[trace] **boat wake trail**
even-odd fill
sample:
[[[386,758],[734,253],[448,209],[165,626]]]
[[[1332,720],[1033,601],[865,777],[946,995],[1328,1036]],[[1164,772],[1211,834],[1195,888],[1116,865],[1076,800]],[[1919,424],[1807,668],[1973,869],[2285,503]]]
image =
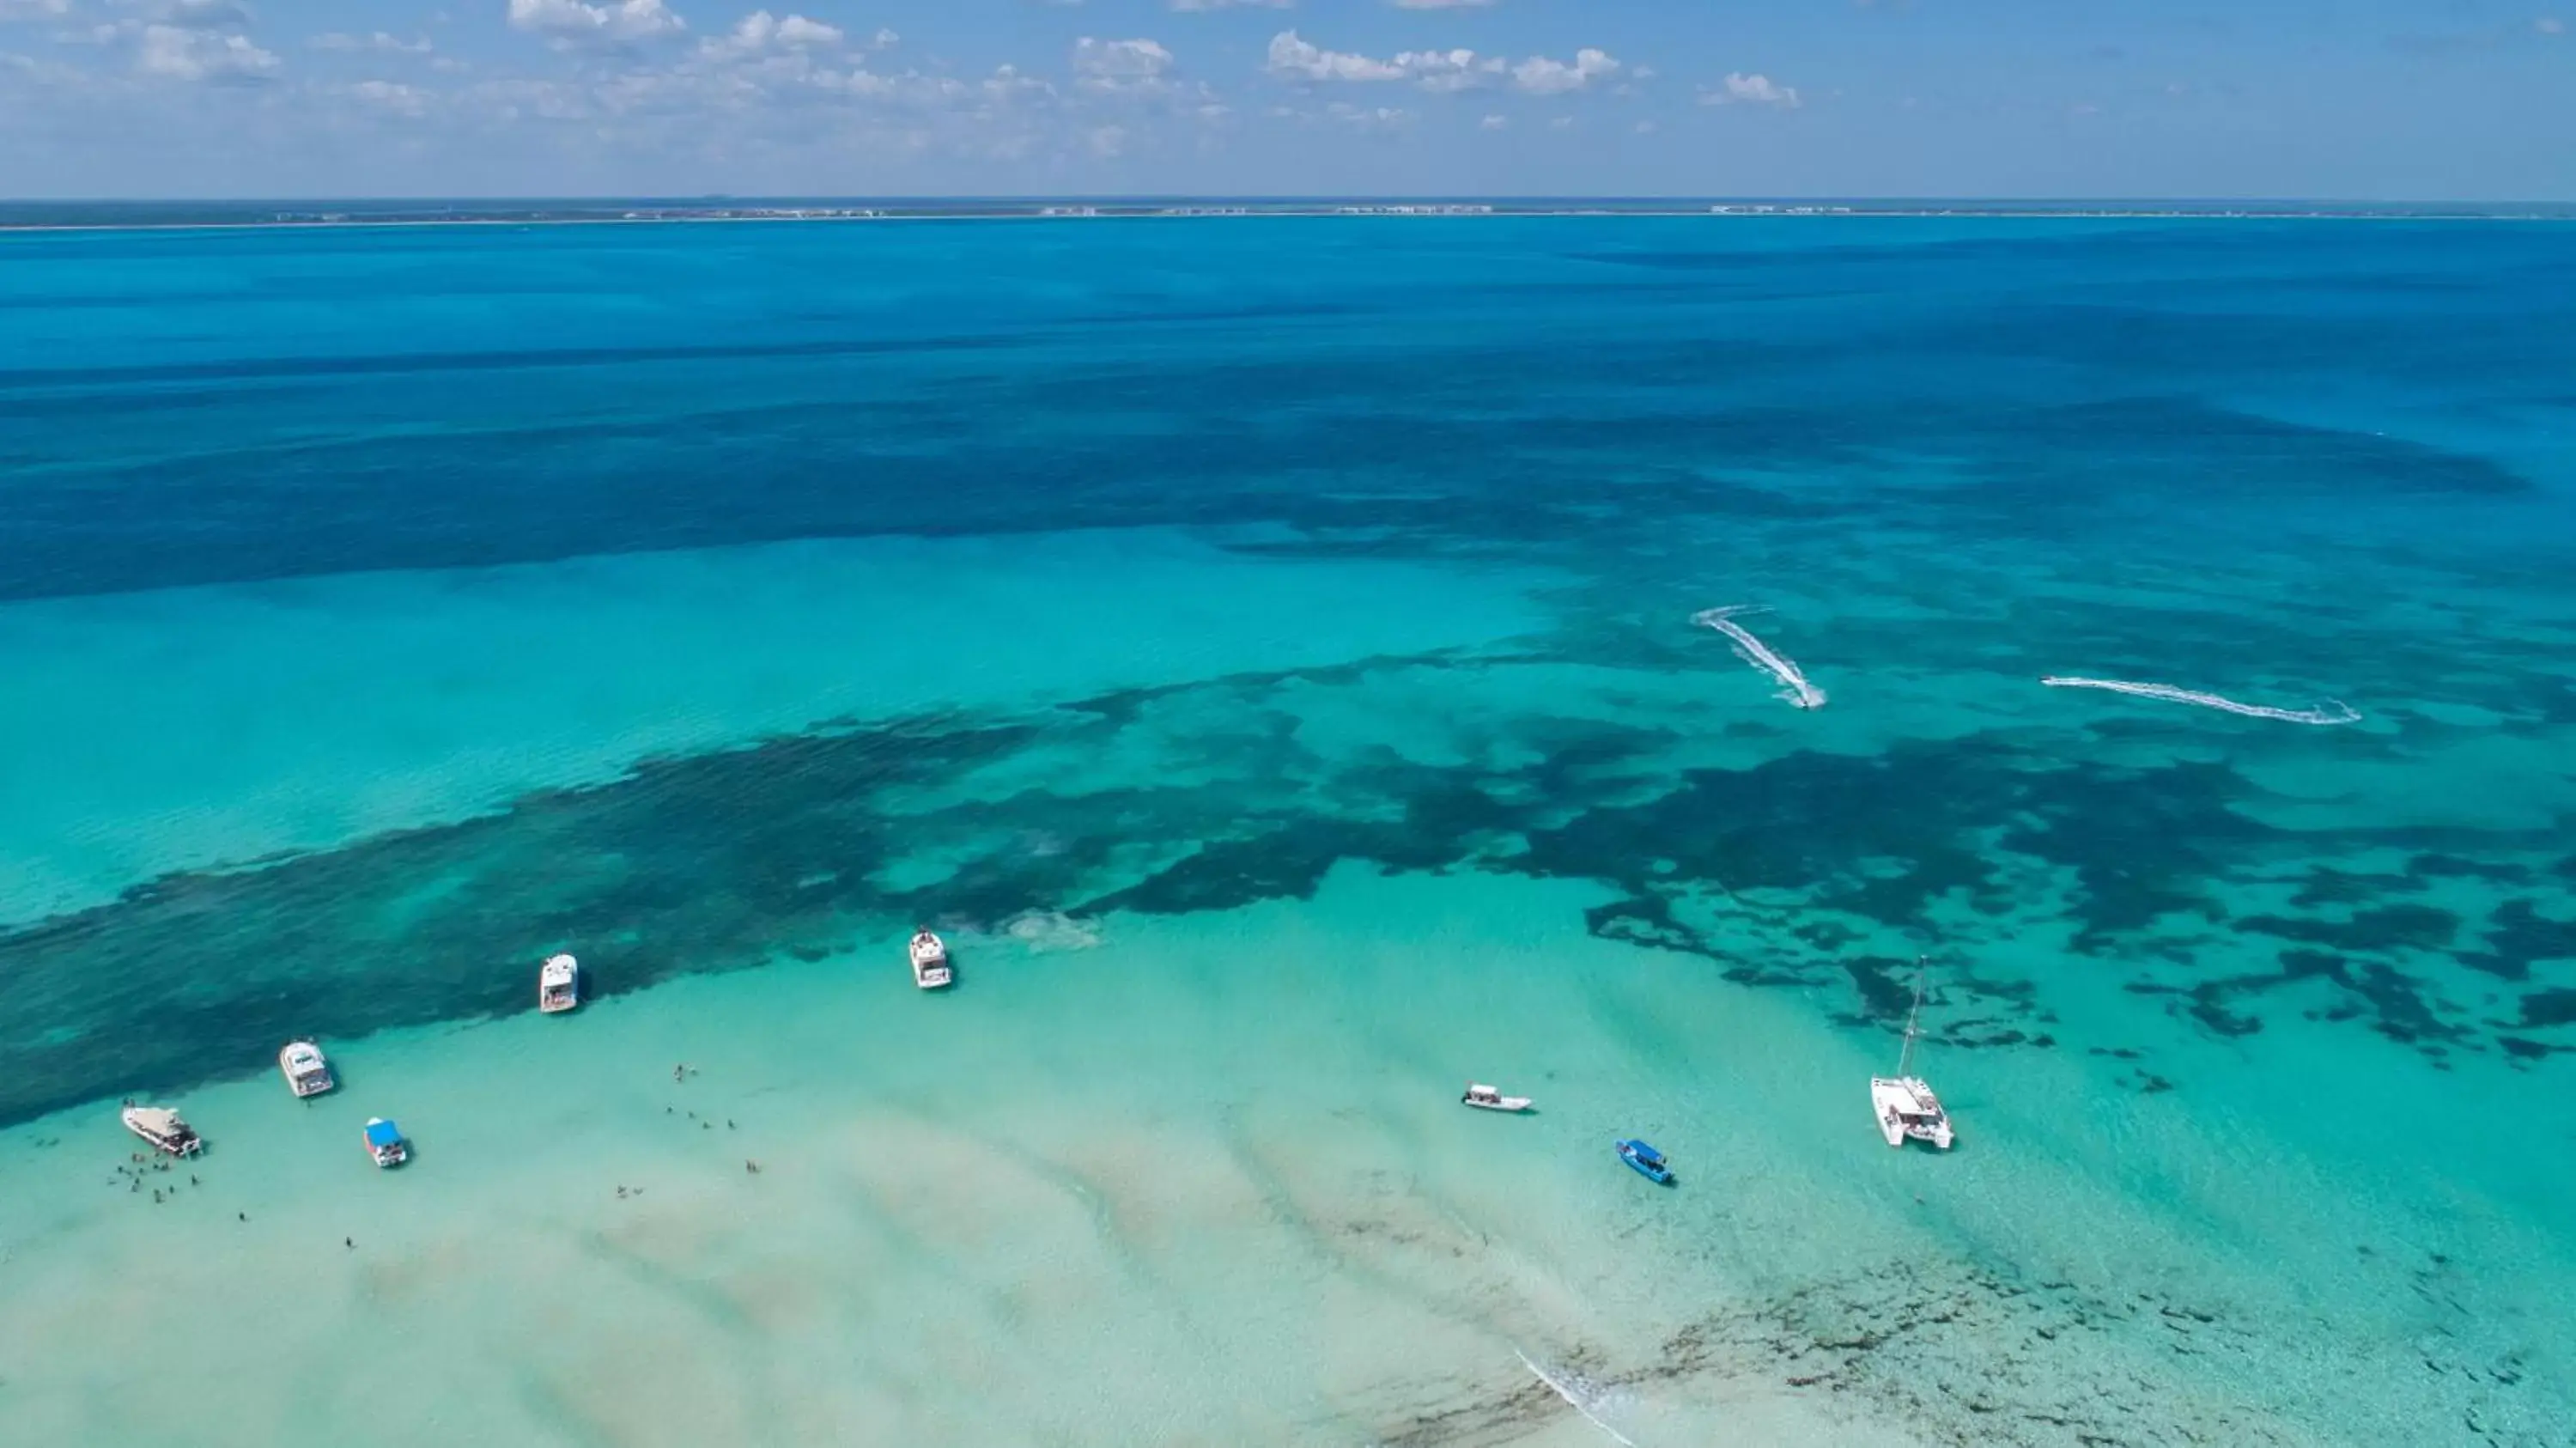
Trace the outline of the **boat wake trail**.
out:
[[[1784,686],[1778,697],[1802,709],[1816,709],[1827,703],[1827,695],[1808,680],[1794,662],[1775,652],[1749,631],[1732,620],[1735,614],[1763,611],[1759,606],[1741,605],[1708,609],[1693,615],[1692,623],[1716,630],[1730,639],[1738,656],[1747,663],[1767,673]]]
[[[1578,1376],[1564,1381],[1552,1375],[1516,1348],[1515,1353],[1531,1373],[1577,1411],[1583,1417],[1624,1448],[1637,1448],[1636,1444],[1605,1422],[1592,1411],[1589,1401],[1597,1401],[1598,1394],[1591,1390],[1591,1386]]]
[[[2356,722],[2363,716],[2340,701],[2328,699],[2322,708],[2295,711],[2240,703],[2217,695],[2187,690],[2163,684],[2050,676],[2041,678],[2041,684],[2053,687],[2096,689],[2211,708],[2243,716],[2316,726],[2342,725]]]

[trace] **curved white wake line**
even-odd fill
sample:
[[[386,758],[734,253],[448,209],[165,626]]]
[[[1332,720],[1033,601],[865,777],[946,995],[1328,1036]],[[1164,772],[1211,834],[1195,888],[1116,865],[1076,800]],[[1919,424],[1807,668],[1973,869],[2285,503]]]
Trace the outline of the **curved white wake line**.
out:
[[[1515,1353],[1532,1374],[1553,1391],[1584,1418],[1624,1448],[1637,1448],[1636,1444],[1596,1416],[1577,1394],[1515,1348]]]
[[[1757,606],[1739,605],[1708,609],[1692,616],[1692,623],[1716,630],[1730,638],[1740,659],[1774,677],[1785,688],[1778,697],[1802,709],[1817,709],[1827,702],[1827,696],[1804,676],[1795,663],[1772,650],[1752,633],[1733,621],[1732,615],[1758,610]]]
[[[2310,725],[2327,726],[2355,723],[2363,716],[2339,700],[2326,700],[2326,707],[2295,711],[2241,703],[2212,694],[2187,690],[2169,685],[2072,677],[2050,676],[2040,679],[2043,686],[2097,689],[2211,708],[2244,716]]]

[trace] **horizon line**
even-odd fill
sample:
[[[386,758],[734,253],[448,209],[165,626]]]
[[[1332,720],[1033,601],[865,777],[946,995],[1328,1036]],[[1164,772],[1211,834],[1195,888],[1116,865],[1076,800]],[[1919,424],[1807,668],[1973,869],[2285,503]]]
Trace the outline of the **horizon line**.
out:
[[[2390,207],[2576,207],[2576,200],[2506,197],[2467,199],[2361,197],[2332,195],[2087,194],[2073,195],[1839,193],[1617,192],[1200,192],[1178,191],[1090,192],[647,192],[446,192],[355,194],[292,193],[189,196],[72,195],[0,197],[0,209],[36,206],[509,203],[627,203],[702,204],[800,202],[1012,204],[1163,203],[1290,204],[1332,202],[1455,204],[1496,203],[1726,203],[2081,206],[2086,205],[2328,205]]]

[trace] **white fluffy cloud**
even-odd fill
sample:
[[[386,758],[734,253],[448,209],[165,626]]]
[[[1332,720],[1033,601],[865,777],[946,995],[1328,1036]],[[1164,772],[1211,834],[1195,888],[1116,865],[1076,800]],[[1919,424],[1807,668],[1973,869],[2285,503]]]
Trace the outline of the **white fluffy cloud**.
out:
[[[704,40],[699,49],[711,56],[746,56],[768,52],[831,48],[841,45],[846,37],[841,29],[794,13],[779,19],[766,10],[758,10],[742,19],[728,35]]]
[[[1726,75],[1720,87],[1701,90],[1700,101],[1703,105],[1749,104],[1767,105],[1782,108],[1797,108],[1802,104],[1796,88],[1778,84],[1763,74],[1746,74],[1738,72]]]
[[[68,0],[0,0],[0,21],[54,18],[66,15],[69,10]]]
[[[660,0],[611,0],[597,5],[580,0],[509,0],[508,23],[514,28],[545,36],[559,46],[618,45],[676,34],[687,28],[681,17]]]
[[[258,84],[273,78],[283,65],[279,57],[242,36],[156,23],[145,26],[140,33],[135,63],[139,73],[163,78],[223,84]]]
[[[1501,57],[1479,58],[1475,52],[1464,48],[1443,52],[1403,52],[1393,57],[1392,64],[1424,89],[1438,93],[1450,93],[1475,88],[1502,74],[1506,65]]]
[[[1535,55],[1513,66],[1500,56],[1484,56],[1464,48],[1441,51],[1403,51],[1385,59],[1322,49],[1290,30],[1275,35],[1267,51],[1266,68],[1275,77],[1305,82],[1410,82],[1432,93],[1454,93],[1507,82],[1531,94],[1552,95],[1580,89],[1619,73],[1622,63],[1598,48],[1583,48],[1571,62]]]
[[[1173,75],[1177,60],[1171,51],[1152,39],[1103,40],[1082,36],[1073,47],[1070,64],[1076,89],[1097,96],[1117,96],[1159,100],[1206,93],[1205,87],[1181,81]]]
[[[1174,63],[1174,56],[1168,49],[1152,39],[1101,40],[1086,36],[1078,39],[1073,49],[1071,65],[1076,75],[1089,78],[1134,79],[1158,77],[1170,70]]]
[[[1405,71],[1391,63],[1355,54],[1324,50],[1301,38],[1295,30],[1275,34],[1268,47],[1266,67],[1274,75],[1317,81],[1384,81],[1404,79]]]
[[[766,10],[755,12],[738,27],[738,32],[749,31],[757,34],[766,42],[789,48],[839,45],[845,37],[840,28],[793,13],[773,22]]]
[[[1553,95],[1586,88],[1595,81],[1615,75],[1621,68],[1621,63],[1604,51],[1596,48],[1583,48],[1570,63],[1536,55],[1513,67],[1511,73],[1514,84],[1523,91],[1540,95]]]

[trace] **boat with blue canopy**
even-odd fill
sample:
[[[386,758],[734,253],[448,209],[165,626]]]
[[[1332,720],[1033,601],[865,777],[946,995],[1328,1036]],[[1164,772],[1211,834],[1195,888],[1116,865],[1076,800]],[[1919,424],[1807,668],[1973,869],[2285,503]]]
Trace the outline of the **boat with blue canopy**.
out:
[[[409,1150],[407,1141],[393,1122],[384,1118],[370,1118],[364,1129],[364,1140],[371,1157],[380,1168],[389,1168],[403,1164],[408,1158]]]
[[[1664,1156],[1648,1143],[1637,1139],[1626,1139],[1616,1142],[1616,1149],[1621,1159],[1637,1172],[1660,1184],[1672,1185],[1675,1178]]]

